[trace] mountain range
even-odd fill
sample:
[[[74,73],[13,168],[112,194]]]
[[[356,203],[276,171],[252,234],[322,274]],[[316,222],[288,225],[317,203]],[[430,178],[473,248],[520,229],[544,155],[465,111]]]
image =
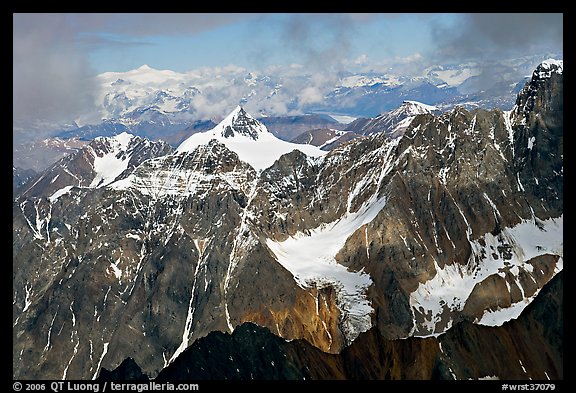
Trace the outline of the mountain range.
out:
[[[101,87],[98,100],[101,119],[115,119],[129,127],[136,122],[176,123],[209,118],[214,115],[205,104],[221,106],[223,97],[218,95],[218,91],[225,91],[228,97],[237,97],[236,101],[259,117],[286,116],[295,111],[299,113],[320,113],[361,117],[373,117],[396,108],[405,100],[410,99],[436,105],[441,103],[444,110],[460,103],[468,108],[481,107],[488,109],[497,106],[508,110],[513,104],[513,95],[523,87],[522,78],[530,74],[533,68],[544,58],[538,56],[496,61],[492,66],[480,66],[474,63],[438,65],[427,68],[417,75],[408,76],[376,71],[358,72],[341,71],[328,80],[325,86],[317,86],[311,75],[302,72],[287,74],[250,71],[232,66],[219,71],[209,69],[180,73],[168,70],[157,70],[145,65],[137,69],[126,72],[107,72],[98,76]],[[316,87],[324,93],[322,99],[315,102],[304,95],[305,88]]]
[[[14,166],[41,171],[72,150],[64,145],[78,146],[99,136],[112,136],[125,132],[155,140],[162,140],[176,147],[193,133],[209,130],[219,122],[230,108],[240,104],[266,125],[274,135],[287,141],[295,140],[301,133],[318,128],[342,129],[355,118],[373,118],[397,109],[406,100],[417,101],[438,107],[442,111],[461,105],[468,109],[497,107],[507,110],[512,107],[514,99],[536,65],[547,57],[530,56],[521,58],[495,60],[492,65],[480,65],[473,63],[436,65],[429,67],[417,74],[409,76],[374,70],[359,72],[342,71],[331,75],[319,84],[318,79],[302,70],[289,72],[253,71],[231,66],[220,69],[205,69],[181,73],[168,70],[158,70],[145,65],[137,69],[125,72],[109,72],[98,75],[94,108],[84,116],[65,120],[58,124],[14,124]],[[41,139],[34,135],[45,135]]]
[[[529,322],[505,323],[517,318],[563,269],[563,61],[549,60],[540,64],[517,96],[512,110],[469,110],[461,105],[441,114],[429,107],[389,133],[364,131],[363,136],[326,151],[316,146],[290,143],[278,138],[240,106],[212,129],[191,135],[176,148],[127,133],[98,138],[61,160],[18,189],[13,205],[13,362],[14,379],[95,379],[103,368],[113,370],[130,356],[148,377],[160,378],[190,357],[189,346],[209,353],[201,340],[224,341],[215,332],[233,333],[232,337],[260,336],[279,353],[291,351],[290,364],[308,364],[314,371],[277,375],[320,378],[388,375],[395,378],[452,378],[479,377],[519,378],[518,367],[491,368],[486,364],[467,371],[468,357],[480,350],[458,347],[458,337],[469,334],[465,342],[489,343],[499,358],[495,365],[518,363],[519,351],[509,351],[515,336],[535,338],[542,330]],[[563,378],[559,339],[539,340],[540,351],[522,351],[520,363],[525,375]],[[356,352],[378,354],[383,372],[357,374],[346,365]],[[422,374],[405,372],[417,352],[432,362],[444,357],[437,367],[422,368]],[[551,311],[549,317],[526,317],[556,332],[562,319]],[[285,349],[284,340],[302,340],[319,351],[307,358],[305,349]],[[320,368],[326,353],[335,368],[325,374]],[[410,346],[429,345],[429,350],[416,351]],[[549,287],[562,288],[560,279]],[[408,101],[407,107],[422,107]]]

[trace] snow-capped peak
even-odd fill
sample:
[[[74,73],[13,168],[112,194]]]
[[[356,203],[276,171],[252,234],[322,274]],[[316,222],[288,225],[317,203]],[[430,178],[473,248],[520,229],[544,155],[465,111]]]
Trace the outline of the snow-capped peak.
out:
[[[109,138],[112,141],[116,144],[118,144],[120,148],[120,150],[126,150],[131,140],[136,137],[134,135],[124,131],[124,132],[121,133]]]
[[[94,138],[93,142],[95,142],[90,145],[95,146],[94,143],[98,145],[105,144],[103,145],[108,146],[106,149],[116,150],[117,152],[126,151],[131,142],[133,138],[139,139],[141,138],[125,131],[121,133],[113,136],[101,136]]]
[[[246,137],[256,140],[263,133],[269,133],[266,127],[251,116],[239,105],[211,131],[215,134],[221,135],[225,138],[235,137],[239,136]]]
[[[545,60],[541,63],[541,66],[548,68],[550,68],[550,65],[555,65],[559,67],[561,70],[563,67],[563,60],[559,59],[561,60],[550,58]]]
[[[385,130],[390,136],[402,130],[406,129],[417,115],[434,113],[439,110],[434,106],[428,105],[417,101],[413,101],[405,100],[399,107],[388,113],[385,113],[377,117],[371,122],[370,126],[376,129]],[[396,135],[400,136],[401,134]]]
[[[401,106],[396,110],[400,112],[400,110],[409,115],[415,115],[420,114],[431,113],[438,110],[435,106],[424,104],[420,102],[416,101],[405,100]]]
[[[214,139],[223,144],[229,149],[237,153],[241,160],[248,163],[258,171],[269,167],[282,155],[294,150],[298,150],[309,156],[317,157],[328,153],[315,146],[290,143],[277,138],[261,123],[246,112],[241,106],[237,106],[229,115],[211,130],[193,135],[180,144],[176,150],[177,153],[191,152],[199,146],[204,145]]]
[[[559,60],[550,58],[540,63],[534,72],[534,76],[541,78],[546,78],[550,77],[552,73],[556,73],[561,74],[563,73],[563,60]]]

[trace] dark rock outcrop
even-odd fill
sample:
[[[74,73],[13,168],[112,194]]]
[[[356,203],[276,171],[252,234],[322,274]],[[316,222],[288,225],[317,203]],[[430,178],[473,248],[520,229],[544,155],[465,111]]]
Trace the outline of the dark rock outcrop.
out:
[[[109,372],[106,368],[102,368],[96,380],[100,381],[150,381],[147,375],[142,373],[141,369],[132,358],[127,358],[115,369]]]

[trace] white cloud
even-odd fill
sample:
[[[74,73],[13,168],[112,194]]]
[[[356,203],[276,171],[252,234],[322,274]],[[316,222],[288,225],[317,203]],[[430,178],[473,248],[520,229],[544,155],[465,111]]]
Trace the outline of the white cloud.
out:
[[[94,74],[89,65],[87,52],[76,41],[74,32],[67,23],[66,16],[58,14],[13,14],[13,109],[14,123],[25,127],[40,123],[51,124],[70,122],[94,107],[96,88]]]
[[[357,57],[354,61],[354,64],[359,65],[364,65],[367,63],[368,59],[368,55],[366,54],[361,54],[361,55]]]
[[[323,98],[322,92],[316,87],[305,87],[298,96],[299,102],[301,105],[305,105],[310,104],[321,102]]]

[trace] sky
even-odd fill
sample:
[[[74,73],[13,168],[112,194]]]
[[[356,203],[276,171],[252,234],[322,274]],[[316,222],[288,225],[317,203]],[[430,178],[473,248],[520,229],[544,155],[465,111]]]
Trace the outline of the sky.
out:
[[[460,63],[470,61],[484,63],[496,58],[504,58],[542,52],[561,53],[563,48],[563,14],[335,14],[242,14],[238,13],[200,14],[138,13],[104,14],[78,14],[13,14],[13,81],[14,123],[35,122],[39,124],[61,121],[93,108],[97,86],[94,76],[107,71],[127,71],[145,64],[153,68],[180,72],[233,65],[252,71],[285,70],[295,65],[310,74],[325,74],[343,70],[380,72],[392,68],[407,73],[415,73],[432,64]]]

